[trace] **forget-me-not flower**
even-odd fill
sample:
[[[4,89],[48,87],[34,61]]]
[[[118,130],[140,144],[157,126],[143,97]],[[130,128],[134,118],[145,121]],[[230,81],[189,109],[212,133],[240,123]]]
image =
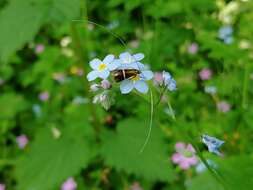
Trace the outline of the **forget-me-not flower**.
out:
[[[115,60],[114,63],[120,64],[118,68],[116,69],[130,69],[143,70],[145,68],[144,63],[143,65],[140,61],[144,58],[144,54],[140,53],[139,53],[132,55],[128,52],[124,52],[119,55],[119,59]]]
[[[130,93],[133,89],[135,89],[140,92],[145,94],[146,93],[148,92],[149,88],[145,81],[153,78],[153,72],[148,70],[144,71],[141,71],[141,73],[131,78],[123,80],[120,85],[120,89],[122,94],[126,94]]]
[[[168,90],[172,91],[176,90],[176,81],[172,78],[171,74],[165,71],[163,71],[163,76],[162,74],[163,78],[163,83],[167,88]]]
[[[90,66],[94,70],[89,73],[88,73],[87,77],[88,81],[92,81],[96,79],[97,78],[105,79],[109,77],[110,73],[110,71],[115,70],[119,65],[119,63],[114,61],[114,55],[109,54],[102,61],[96,58],[89,62]]]
[[[232,37],[233,33],[233,28],[230,26],[224,26],[220,28],[218,33],[219,33],[218,35],[219,39],[223,40],[225,42],[223,43],[230,44],[233,42],[233,35]]]
[[[203,134],[201,138],[202,138],[202,142],[208,147],[208,151],[212,153],[214,153],[220,156],[223,155],[218,151],[220,150],[218,150],[221,145],[225,143],[225,141],[220,140],[214,137],[213,137]]]

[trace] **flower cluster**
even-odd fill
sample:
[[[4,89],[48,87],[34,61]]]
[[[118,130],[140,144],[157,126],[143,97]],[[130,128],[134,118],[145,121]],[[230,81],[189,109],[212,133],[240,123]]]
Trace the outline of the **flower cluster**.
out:
[[[112,94],[112,90],[110,90],[115,84],[119,83],[119,87],[121,94],[128,94],[132,91],[135,90],[140,93],[144,94],[148,93],[150,87],[147,82],[148,81],[154,78],[154,82],[156,87],[163,87],[164,90],[158,92],[162,92],[161,97],[166,90],[172,91],[176,90],[176,82],[169,73],[164,71],[155,73],[155,76],[150,69],[141,62],[144,57],[144,53],[130,54],[129,52],[125,52],[120,54],[118,58],[111,54],[108,55],[102,60],[95,58],[89,62],[90,66],[93,70],[87,74],[88,81],[95,81],[96,79],[100,79],[100,83],[92,83],[90,87],[90,91],[98,93],[93,97],[93,104],[100,104],[106,109],[110,108],[114,101]]]
[[[145,81],[153,79],[153,71],[147,70],[145,66],[140,61],[144,58],[144,54],[139,53],[132,55],[127,52],[119,54],[119,58],[115,58],[115,56],[111,54],[108,55],[102,60],[96,58],[90,61],[90,65],[93,70],[87,76],[88,81],[92,81],[98,78],[104,80],[108,78],[111,74],[115,77],[116,70],[118,73],[118,75],[122,75],[121,78],[120,90],[122,94],[126,94],[130,93],[134,88],[141,93],[147,93],[149,88]],[[103,85],[93,84],[92,88],[98,87]]]

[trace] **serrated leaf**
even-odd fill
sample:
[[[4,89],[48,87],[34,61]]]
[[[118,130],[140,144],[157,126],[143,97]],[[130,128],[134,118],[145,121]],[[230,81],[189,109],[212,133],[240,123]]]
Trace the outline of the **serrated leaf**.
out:
[[[173,180],[173,174],[169,160],[169,155],[166,154],[167,147],[163,140],[163,136],[160,130],[157,125],[154,125],[150,140],[143,152],[144,153],[140,153],[141,146],[142,146],[145,140],[148,126],[143,120],[133,119],[128,119],[120,122],[117,128],[117,133],[108,132],[104,135],[103,142],[102,150],[101,151],[105,158],[105,162],[109,165],[114,167],[118,170],[122,170],[128,173],[135,174],[150,180],[154,180],[169,181]]]
[[[94,155],[91,150],[91,145],[89,139],[86,134],[88,129],[90,128],[88,124],[86,118],[86,123],[75,121],[74,124],[71,125],[70,121],[71,115],[70,116],[66,116],[68,125],[64,127],[61,131],[61,135],[59,139],[54,138],[50,128],[46,127],[38,131],[37,135],[34,142],[33,142],[29,151],[21,158],[17,161],[16,170],[16,174],[18,185],[18,189],[33,190],[50,190],[59,187],[64,180],[70,176],[76,175],[79,171],[87,166],[90,158]]]
[[[27,42],[31,41],[42,25],[50,21],[55,22],[53,21],[62,22],[68,20],[79,14],[79,0],[60,0],[28,0],[24,1],[16,0],[12,0],[9,4],[0,14],[0,23],[1,27],[0,34],[0,44],[5,44],[0,46],[0,60],[7,61],[9,56],[20,48]]]

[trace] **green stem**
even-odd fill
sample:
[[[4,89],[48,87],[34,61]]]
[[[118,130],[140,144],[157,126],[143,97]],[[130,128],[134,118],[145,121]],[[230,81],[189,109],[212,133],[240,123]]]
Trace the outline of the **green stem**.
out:
[[[249,68],[247,63],[245,63],[245,67],[244,76],[243,85],[242,100],[242,108],[245,109],[247,108],[247,102],[248,96],[247,98],[248,93],[247,95],[249,80],[248,81],[249,72]]]
[[[147,136],[145,141],[141,149],[140,148],[140,152],[141,154],[144,150],[150,138],[151,134],[152,126],[153,124],[154,110],[153,94],[151,88],[150,91],[150,103],[151,101],[150,106],[151,106],[150,109],[150,117],[149,128]]]
[[[168,100],[167,104],[168,104],[169,109],[172,114],[172,119],[175,120],[176,120],[176,119],[173,108],[172,107],[169,100]]]
[[[86,66],[88,61],[87,51],[87,47],[85,48],[80,42],[81,40],[78,33],[76,25],[73,22],[71,25],[71,32],[73,41],[74,51],[79,63],[84,69],[84,78],[83,83],[84,89],[84,93],[87,94],[88,98],[91,100],[92,100],[92,94],[90,94],[88,82],[86,78],[87,73],[86,70]],[[92,124],[96,133],[97,137],[97,141],[98,140],[98,136],[100,129],[100,123],[98,119],[94,104],[90,101],[89,101],[88,105],[92,116]],[[84,18],[87,20],[87,12],[86,1],[81,1],[81,8],[82,6],[81,12]],[[85,33],[85,40],[87,44],[88,38],[86,31]],[[83,27],[86,28],[88,27]]]
[[[159,98],[155,105],[156,108],[160,103],[165,92],[166,92],[167,88],[167,86],[165,85],[162,90],[160,94]]]
[[[190,142],[196,151],[197,154],[200,159],[210,173],[216,180],[217,181],[221,184],[224,190],[228,190],[229,188],[228,189],[227,185],[223,179],[214,168],[209,165],[207,161],[204,157],[200,150],[194,141],[189,137],[190,138],[188,138]]]

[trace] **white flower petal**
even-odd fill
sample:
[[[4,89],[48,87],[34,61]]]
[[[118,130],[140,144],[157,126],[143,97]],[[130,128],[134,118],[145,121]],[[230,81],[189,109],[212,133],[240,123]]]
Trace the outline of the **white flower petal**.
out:
[[[98,76],[98,71],[92,71],[88,73],[87,77],[88,81],[92,81],[95,80]]]
[[[120,90],[122,94],[127,94],[132,91],[132,90],[134,87],[133,82],[131,80],[125,79],[127,80],[122,81],[120,85]]]
[[[115,60],[111,63],[107,65],[110,71],[117,69],[121,64],[120,65],[120,61],[121,60],[117,59]]]
[[[146,94],[147,93],[149,88],[148,89],[148,85],[144,82],[146,81],[140,80],[138,81],[136,81],[134,85],[135,89],[142,93]]]
[[[142,76],[146,79],[144,80],[149,80],[153,78],[154,75],[152,71],[146,70],[148,71],[143,71],[142,70],[141,75],[144,75]]]
[[[98,72],[98,77],[104,79],[108,78],[110,74],[111,73],[107,70],[103,70],[103,71]]]
[[[92,69],[97,70],[98,70],[99,65],[102,63],[101,60],[100,60],[96,58],[91,61],[89,63]]]
[[[110,54],[106,56],[103,61],[106,65],[107,64],[111,63],[114,59],[114,55]]]
[[[125,53],[121,53],[119,56],[120,59],[122,60],[129,59],[129,56],[131,58],[132,57],[130,53],[128,52],[123,52]]]
[[[134,54],[133,57],[135,61],[139,61],[143,59],[144,58],[144,54],[142,53],[136,53],[138,54]]]

